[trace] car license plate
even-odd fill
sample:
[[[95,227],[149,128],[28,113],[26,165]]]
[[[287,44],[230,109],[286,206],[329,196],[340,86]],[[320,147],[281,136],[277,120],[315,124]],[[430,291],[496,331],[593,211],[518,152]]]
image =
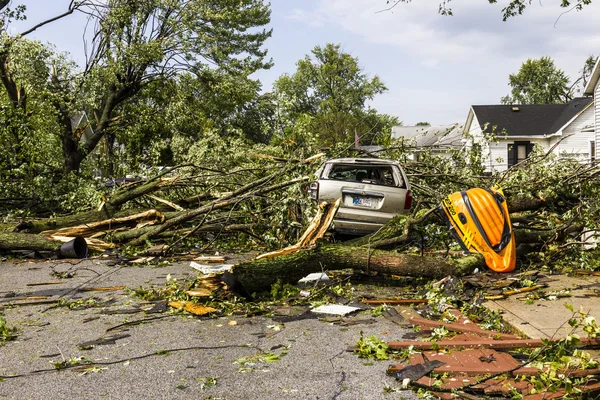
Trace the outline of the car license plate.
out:
[[[357,206],[368,207],[372,207],[372,199],[370,198],[358,197],[354,197],[353,200],[353,204]]]

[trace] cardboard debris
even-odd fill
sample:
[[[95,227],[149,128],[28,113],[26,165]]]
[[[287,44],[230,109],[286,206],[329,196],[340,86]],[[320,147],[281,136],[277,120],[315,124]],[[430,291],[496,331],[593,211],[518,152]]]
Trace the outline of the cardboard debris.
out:
[[[329,305],[323,305],[313,309],[311,311],[315,313],[320,313],[334,315],[344,316],[357,311],[361,309],[357,307],[333,304]]]

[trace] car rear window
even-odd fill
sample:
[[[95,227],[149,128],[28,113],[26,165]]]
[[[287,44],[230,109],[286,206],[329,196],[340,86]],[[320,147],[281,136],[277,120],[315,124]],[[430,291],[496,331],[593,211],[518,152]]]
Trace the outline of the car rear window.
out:
[[[325,174],[324,179],[340,180],[344,181],[365,183],[388,186],[404,186],[404,182],[398,180],[394,174],[392,166],[370,166],[352,165],[334,164],[324,170]]]

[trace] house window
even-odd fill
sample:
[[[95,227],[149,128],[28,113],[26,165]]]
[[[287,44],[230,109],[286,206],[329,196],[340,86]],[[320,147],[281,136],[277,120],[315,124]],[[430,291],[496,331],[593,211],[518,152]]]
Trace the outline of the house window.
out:
[[[596,152],[596,148],[595,141],[590,141],[590,162],[592,165],[595,164]]]
[[[508,144],[508,167],[519,163],[523,161],[528,157],[531,152],[533,148],[533,144],[528,141],[519,141],[512,144]]]

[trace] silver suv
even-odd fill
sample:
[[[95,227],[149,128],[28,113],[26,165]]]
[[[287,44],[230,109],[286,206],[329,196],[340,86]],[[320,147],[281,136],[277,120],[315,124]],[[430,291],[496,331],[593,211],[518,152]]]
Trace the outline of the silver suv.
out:
[[[342,201],[333,222],[333,231],[350,234],[363,234],[375,231],[395,216],[399,214],[409,214],[412,202],[412,194],[410,185],[404,172],[399,163],[391,160],[364,158],[343,158],[326,161],[316,172],[317,180],[309,184],[308,193],[311,198],[319,202],[324,201],[332,202],[341,197]]]

